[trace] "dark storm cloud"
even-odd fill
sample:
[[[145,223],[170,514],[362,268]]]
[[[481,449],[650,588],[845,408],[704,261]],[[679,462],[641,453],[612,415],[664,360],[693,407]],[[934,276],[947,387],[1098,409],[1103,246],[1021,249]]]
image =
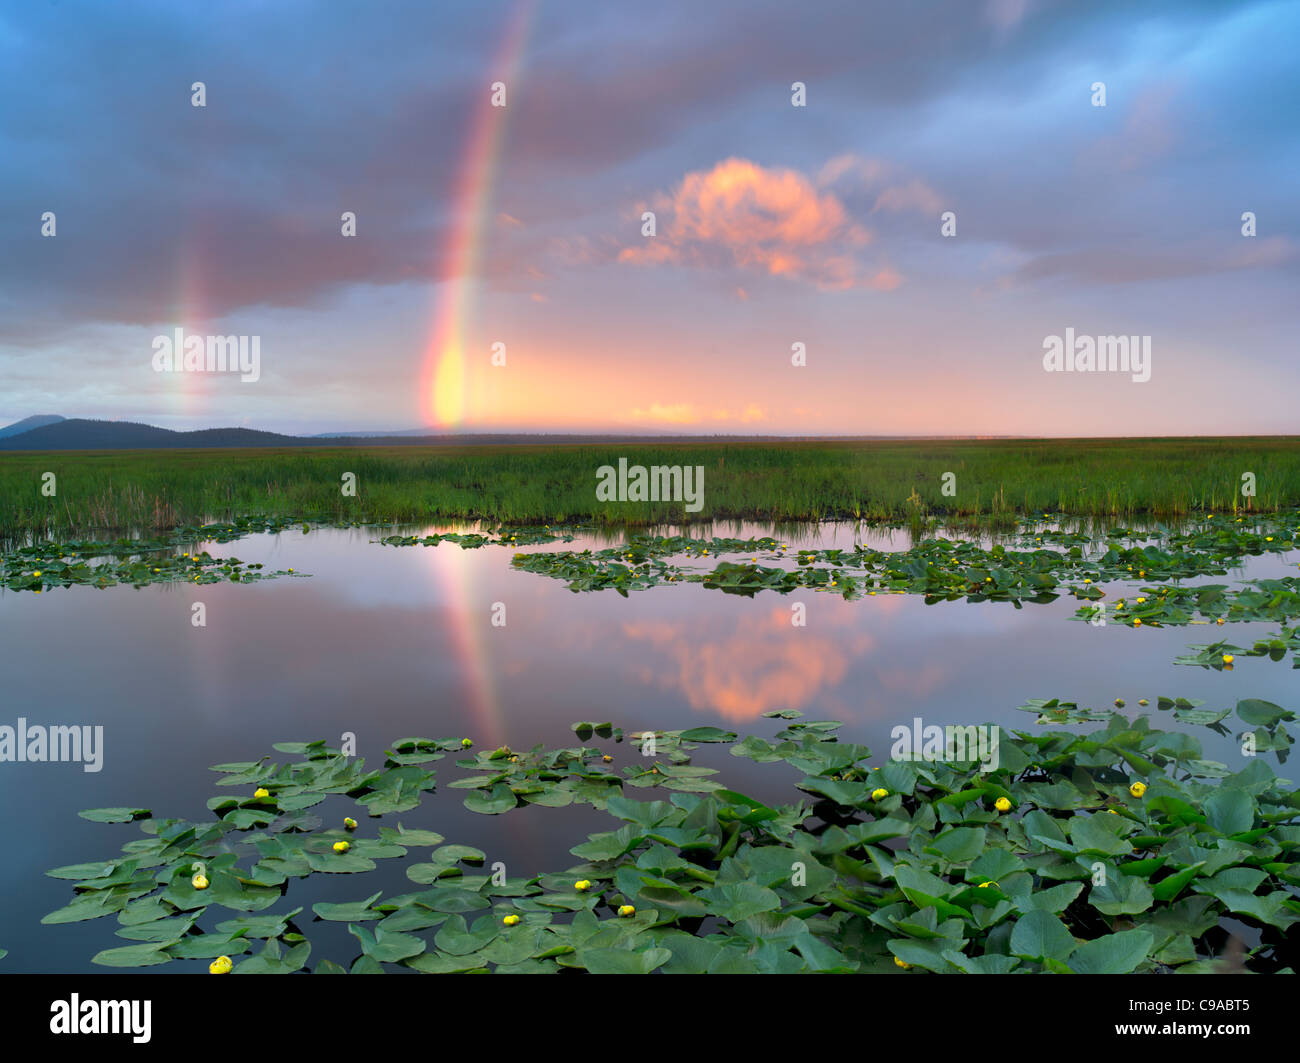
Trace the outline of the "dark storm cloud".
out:
[[[492,61],[519,4],[220,4],[61,2],[11,8],[0,25],[0,167],[5,195],[0,220],[0,340],[27,344],[77,322],[167,322],[187,298],[190,311],[218,316],[249,305],[307,306],[349,283],[436,282],[456,265],[445,253],[459,166],[490,81],[503,74]],[[749,154],[759,159],[790,153],[792,143],[824,146],[817,163],[844,150],[845,129],[861,140],[890,135],[975,97],[995,106],[1030,106],[1039,87],[1068,70],[1100,69],[1199,39],[1217,19],[1242,13],[1215,2],[1144,4],[1144,23],[1166,31],[1156,44],[1134,31],[1130,4],[949,0],[940,4],[782,3],[626,5],[541,2],[534,13],[522,75],[511,98],[500,198],[538,230],[571,218],[561,246],[608,238],[575,231],[593,200],[611,214],[635,197],[627,174],[643,167],[639,195],[721,161],[677,148],[699,128],[716,129],[742,117],[760,133]],[[1076,173],[1077,211],[1058,213],[1060,232],[1023,218],[1025,198],[986,172],[968,174],[965,200],[985,207],[981,230],[1047,259],[1022,277],[1059,270],[1060,257],[1084,253],[1070,242],[1114,206]],[[1133,167],[1162,165],[1162,113],[1158,107],[1139,122],[1128,150]],[[962,159],[981,150],[978,128],[950,144],[949,178],[962,176]],[[792,80],[806,80],[815,108],[793,115],[788,94]],[[491,273],[512,285],[509,243],[488,252]],[[358,212],[360,239],[344,241],[337,232],[344,209]],[[1036,165],[1028,145],[1007,144],[1006,165]],[[47,209],[58,214],[58,239],[41,239],[38,218]],[[207,84],[208,107],[189,105],[194,80]],[[549,239],[536,231],[520,237],[535,249]]]

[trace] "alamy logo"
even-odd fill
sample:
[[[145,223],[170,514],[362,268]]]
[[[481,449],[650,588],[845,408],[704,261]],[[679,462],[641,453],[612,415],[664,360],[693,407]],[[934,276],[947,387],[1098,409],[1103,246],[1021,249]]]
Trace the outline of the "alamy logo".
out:
[[[73,993],[69,1000],[55,1000],[51,1005],[50,1032],[56,1034],[130,1034],[134,1043],[148,1043],[151,1039],[151,1001],[127,1001],[81,1000],[78,994]]]
[[[900,725],[893,727],[890,736],[894,743],[890,752],[891,759],[896,761],[955,762],[979,761],[981,772],[996,770],[999,763],[999,749],[1000,731],[996,725],[934,725],[924,726],[921,718],[914,718],[911,727]]]
[[[53,762],[82,763],[84,772],[97,773],[102,770],[103,748],[103,726],[28,726],[26,718],[19,717],[16,726],[0,725],[0,762]]]
[[[260,336],[184,335],[183,329],[177,328],[172,336],[158,335],[152,341],[153,356],[152,365],[155,372],[224,372],[239,373],[242,382],[255,382],[260,379]]]
[[[1076,336],[1073,328],[1066,328],[1064,337],[1049,334],[1043,342],[1044,353],[1043,366],[1047,372],[1131,372],[1133,382],[1148,382],[1151,374],[1151,336]]]
[[[662,501],[685,502],[685,512],[696,513],[703,508],[704,466],[628,466],[627,458],[620,458],[617,471],[612,465],[601,466],[597,471],[598,482],[596,496],[598,501]]]

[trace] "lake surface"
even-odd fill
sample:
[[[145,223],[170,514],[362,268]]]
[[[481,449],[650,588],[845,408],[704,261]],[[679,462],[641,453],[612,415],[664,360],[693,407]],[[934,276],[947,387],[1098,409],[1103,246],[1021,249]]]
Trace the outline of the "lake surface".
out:
[[[1015,708],[1031,698],[1060,697],[1101,709],[1123,696],[1130,716],[1148,712],[1157,728],[1179,729],[1154,703],[1158,695],[1197,697],[1216,710],[1253,696],[1295,708],[1296,675],[1289,660],[1243,659],[1230,674],[1172,664],[1188,645],[1225,638],[1241,646],[1278,628],[1272,623],[1154,628],[1096,627],[1070,619],[1080,603],[1067,596],[1043,605],[953,601],[927,606],[919,595],[882,595],[849,602],[825,593],[729,595],[694,584],[659,586],[624,598],[612,592],[574,594],[562,582],[514,569],[504,548],[390,547],[375,541],[394,529],[285,531],[207,547],[210,553],[309,574],[257,583],[66,589],[35,595],[0,591],[0,652],[7,684],[0,723],[104,726],[103,770],[86,774],[78,764],[0,764],[5,853],[0,868],[2,971],[97,971],[88,961],[98,950],[124,944],[114,919],[42,927],[40,917],[72,899],[71,883],[45,878],[49,868],[117,854],[139,826],[93,824],[76,817],[77,810],[105,806],[146,806],[159,815],[208,820],[205,800],[222,793],[210,764],[259,758],[276,742],[357,735],[358,754],[376,768],[397,738],[469,736],[478,748],[570,745],[572,721],[609,720],[629,731],[713,724],[768,737],[783,725],[759,714],[785,708],[845,723],[842,736],[888,756],[891,728],[921,718],[926,725],[989,723],[1035,731],[1035,717]],[[588,807],[522,808],[504,817],[475,815],[462,808],[463,792],[442,787],[413,812],[362,823],[362,834],[380,824],[430,828],[506,862],[511,876],[558,870],[580,862],[567,850],[609,821]],[[408,861],[381,861],[377,872],[296,879],[273,910],[415,890],[401,871]],[[898,551],[912,543],[906,531],[866,534],[848,524],[795,529],[727,524],[702,533],[741,537],[780,534],[792,548],[872,545]],[[730,787],[785,804],[797,800],[796,774],[783,764],[759,765],[704,745],[695,762],[721,768]],[[1214,583],[1295,574],[1294,554],[1255,558]],[[359,951],[341,924],[327,924],[312,956],[348,964]],[[1205,743],[1206,756],[1241,766],[1233,747],[1204,728],[1187,728]],[[526,551],[608,546],[606,538],[522,548]],[[450,757],[431,766],[447,781],[459,774]],[[202,971],[208,961],[175,961],[166,971]],[[791,625],[794,602],[806,604],[806,627]],[[191,625],[193,603],[206,606],[206,627]],[[495,602],[505,605],[505,627],[491,625]],[[614,764],[637,756],[625,743]]]

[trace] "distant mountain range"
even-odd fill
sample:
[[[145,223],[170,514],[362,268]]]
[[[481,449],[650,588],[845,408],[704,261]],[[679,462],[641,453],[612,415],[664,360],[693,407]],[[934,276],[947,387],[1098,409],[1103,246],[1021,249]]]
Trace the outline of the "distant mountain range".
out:
[[[238,427],[177,431],[140,423],[62,417],[55,415],[41,415],[27,418],[0,429],[0,451],[211,448],[224,447],[401,446],[409,445],[538,444],[640,442],[698,442],[726,438],[753,441],[790,441],[790,436],[654,435],[512,433],[428,434],[427,430],[415,429],[391,434],[335,433],[307,436],[295,436]]]

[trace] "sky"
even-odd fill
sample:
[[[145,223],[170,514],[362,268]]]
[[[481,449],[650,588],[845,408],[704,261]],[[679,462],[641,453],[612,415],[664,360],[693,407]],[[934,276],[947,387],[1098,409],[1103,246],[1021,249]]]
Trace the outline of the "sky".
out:
[[[467,3],[33,0],[0,7],[0,423],[39,413],[139,421],[180,429],[238,425],[294,433],[393,429],[723,434],[1108,436],[1291,433],[1297,431],[1300,119],[1300,3],[941,0],[929,4],[665,0],[652,5],[536,0]],[[256,381],[217,371],[158,372],[157,342],[181,336],[247,336],[261,356]],[[1045,369],[1045,344],[1067,337],[1127,336],[1149,353],[1148,373]]]

